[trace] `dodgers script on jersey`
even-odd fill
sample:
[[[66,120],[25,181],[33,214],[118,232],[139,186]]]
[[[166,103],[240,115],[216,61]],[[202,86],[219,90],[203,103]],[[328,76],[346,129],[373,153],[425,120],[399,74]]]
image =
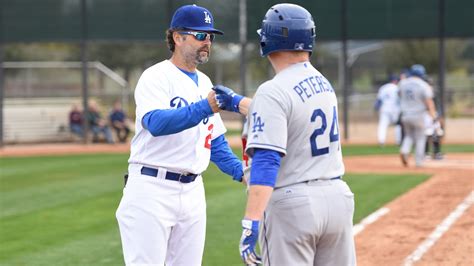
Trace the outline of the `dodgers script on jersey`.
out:
[[[251,157],[255,148],[270,149],[285,155],[293,154],[282,158],[275,188],[281,187],[314,179],[329,179],[344,175],[344,168],[340,143],[337,112],[337,101],[335,93],[329,81],[308,62],[293,65],[281,71],[272,79],[262,84],[258,89],[249,110],[248,141],[247,152]]]
[[[213,85],[209,78],[198,70],[199,86],[191,79],[173,64],[168,59],[147,69],[140,78],[135,91],[136,111],[136,133],[131,143],[131,155],[129,159],[130,164],[138,164],[153,167],[162,167],[174,172],[200,174],[209,166],[211,140],[227,132],[224,126],[219,113],[205,119],[196,126],[178,133],[163,136],[153,137],[148,130],[143,129],[142,119],[145,114],[155,109],[170,109],[183,107],[206,98]]]

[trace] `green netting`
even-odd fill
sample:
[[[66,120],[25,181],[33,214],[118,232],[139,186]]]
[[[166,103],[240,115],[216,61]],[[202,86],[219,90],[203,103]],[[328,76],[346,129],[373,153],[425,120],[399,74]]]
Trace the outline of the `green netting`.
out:
[[[216,27],[225,31],[222,40],[236,43],[239,39],[238,29],[239,21],[239,0],[207,0],[195,1],[163,0],[87,0],[87,14],[88,36],[89,40],[132,41],[140,40],[151,41],[163,40],[164,34],[174,10],[181,5],[194,3],[207,7],[214,14]],[[356,1],[346,0],[348,18],[347,31],[349,39],[378,39],[423,38],[436,37],[438,33],[438,0],[360,0]],[[81,0],[0,0],[0,38],[6,42],[53,41],[78,41],[81,37]],[[300,1],[288,1],[304,6],[312,13],[316,23],[318,40],[338,40],[341,36],[341,0],[302,0]],[[474,24],[472,18],[474,11],[474,0],[445,0],[445,27],[446,37],[474,37]],[[260,27],[261,20],[268,8],[280,1],[261,0],[251,1],[247,0],[248,24],[248,40],[256,39],[255,31]]]

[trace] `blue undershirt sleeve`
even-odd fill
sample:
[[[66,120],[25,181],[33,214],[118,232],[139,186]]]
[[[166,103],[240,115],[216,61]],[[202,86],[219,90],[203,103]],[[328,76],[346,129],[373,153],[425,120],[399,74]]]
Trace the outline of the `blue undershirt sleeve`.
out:
[[[254,154],[252,158],[252,164],[250,176],[250,185],[260,185],[273,187],[275,186],[281,159],[280,153],[276,151],[265,149],[254,149]]]
[[[377,98],[374,104],[374,110],[377,111],[379,110],[382,105],[382,100],[379,98]]]
[[[229,146],[224,136],[225,135],[221,135],[215,139],[211,141],[211,156],[210,160],[217,165],[218,168],[223,172],[233,177],[233,180],[240,182],[242,181],[243,172],[242,165],[241,161],[235,156]]]
[[[142,126],[149,131],[154,137],[173,134],[177,133],[194,126],[200,123],[205,118],[213,114],[212,110],[206,98],[202,100],[187,106],[174,109],[167,109],[163,110],[159,109],[146,113],[142,119]]]

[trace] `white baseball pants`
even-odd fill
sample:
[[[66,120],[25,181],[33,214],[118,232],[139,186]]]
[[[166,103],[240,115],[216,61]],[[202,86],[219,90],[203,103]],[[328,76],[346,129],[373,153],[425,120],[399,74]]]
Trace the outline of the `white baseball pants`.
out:
[[[387,131],[389,126],[391,125],[395,125],[395,140],[397,144],[401,144],[401,127],[398,125],[396,125],[398,118],[398,113],[394,113],[382,112],[379,115],[378,130],[377,134],[378,142],[380,145],[384,145],[386,141]]]
[[[201,175],[195,181],[187,184],[164,179],[164,173],[159,172],[158,177],[141,175],[139,170],[141,166],[132,164],[129,168],[129,176],[127,184],[123,191],[123,196],[116,213],[121,236],[124,258],[126,265],[149,265],[184,266],[201,265],[204,248],[206,223],[206,206],[204,188]]]

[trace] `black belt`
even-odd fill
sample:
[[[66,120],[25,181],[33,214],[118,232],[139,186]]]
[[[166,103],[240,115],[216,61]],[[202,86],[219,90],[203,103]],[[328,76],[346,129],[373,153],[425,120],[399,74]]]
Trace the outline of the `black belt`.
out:
[[[199,174],[193,174],[185,175],[180,173],[176,173],[167,171],[164,179],[176,181],[183,183],[190,183],[194,181],[198,175]],[[146,175],[156,177],[158,176],[158,169],[151,168],[143,166],[141,169],[141,173],[142,175]]]
[[[341,176],[337,176],[339,177],[335,177],[327,179],[321,178],[312,180],[308,180],[308,182],[312,181],[325,180],[334,180],[341,179]]]

